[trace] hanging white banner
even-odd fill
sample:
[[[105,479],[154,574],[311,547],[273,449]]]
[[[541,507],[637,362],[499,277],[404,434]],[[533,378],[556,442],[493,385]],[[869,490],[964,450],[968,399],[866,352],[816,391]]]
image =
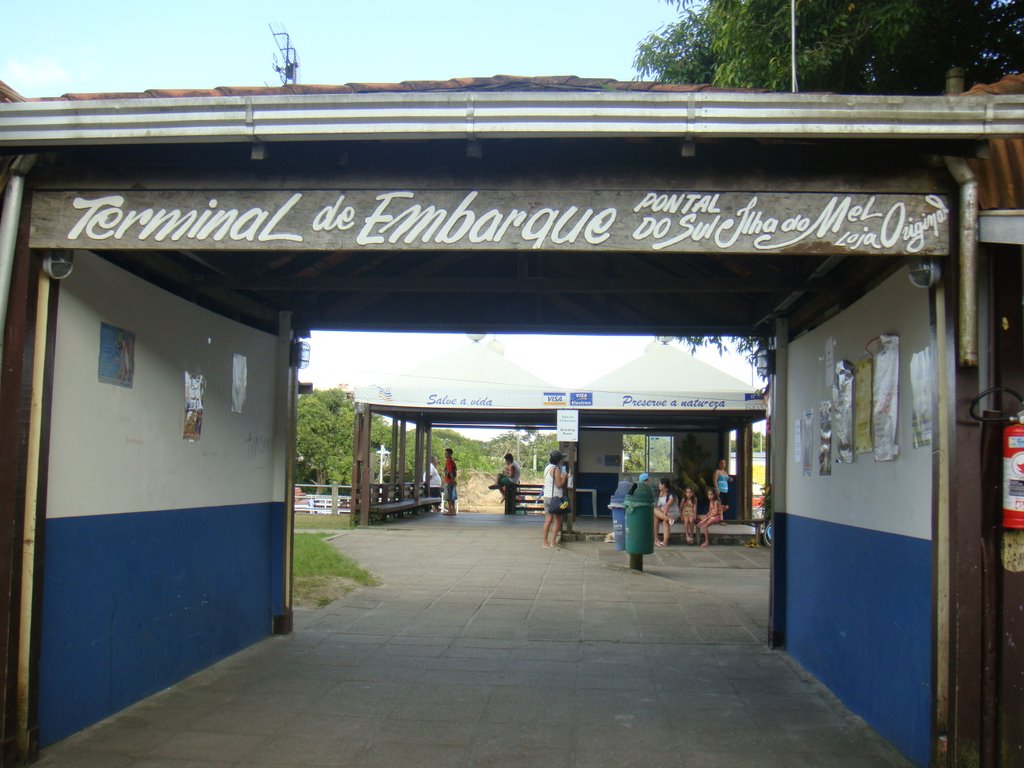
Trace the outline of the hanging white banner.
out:
[[[638,411],[666,410],[671,411],[764,411],[764,398],[757,392],[621,392],[557,390],[523,387],[503,387],[499,385],[482,385],[478,387],[430,387],[415,385],[392,384],[361,387],[355,389],[355,401],[381,405],[437,409],[560,409]]]

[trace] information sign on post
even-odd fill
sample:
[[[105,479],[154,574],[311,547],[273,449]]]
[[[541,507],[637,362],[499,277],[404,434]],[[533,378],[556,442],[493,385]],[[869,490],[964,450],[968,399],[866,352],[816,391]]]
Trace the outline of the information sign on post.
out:
[[[578,442],[579,424],[579,411],[574,409],[560,409],[557,413],[557,438],[559,442]]]

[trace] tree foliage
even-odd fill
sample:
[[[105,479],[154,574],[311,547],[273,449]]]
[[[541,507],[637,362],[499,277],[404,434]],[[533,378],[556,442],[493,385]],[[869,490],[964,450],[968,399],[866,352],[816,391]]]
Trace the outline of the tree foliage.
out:
[[[639,433],[637,434],[623,434],[622,439],[623,464],[622,471],[626,473],[639,473],[647,470],[646,434]]]
[[[340,389],[313,392],[299,396],[297,419],[297,437],[296,482],[303,483],[351,482],[351,458],[345,468],[344,456],[351,457],[354,410],[351,402]]]
[[[297,413],[295,482],[299,484],[350,484],[352,477],[352,450],[355,409],[350,395],[339,389],[316,391],[299,396]],[[371,428],[371,439],[374,445],[390,443],[391,428],[382,417],[374,417]]]
[[[728,336],[715,335],[711,336],[683,336],[677,338],[682,342],[687,345],[691,353],[702,347],[713,347],[722,355],[729,349],[743,356],[749,364],[754,364],[758,353],[769,348],[769,338],[765,336]]]
[[[491,466],[503,466],[503,456],[507,453],[512,453],[521,464],[526,477],[532,476],[535,466],[539,475],[548,463],[550,452],[558,448],[557,436],[551,432],[542,432],[532,429],[519,429],[506,432],[494,438],[486,443],[487,454],[496,462]]]
[[[531,472],[535,455],[540,469],[547,463],[549,452],[558,446],[554,433],[542,433],[535,430],[511,430],[486,441],[477,440],[452,430],[436,429],[432,431],[432,450],[441,460],[444,448],[451,447],[461,471],[472,469],[496,473],[504,466],[503,456],[511,452],[520,462],[525,473]],[[407,457],[407,473],[412,477],[414,456],[410,451]]]
[[[800,90],[851,93],[935,94],[943,91],[945,71],[958,65],[966,70],[967,83],[992,82],[1019,69],[1024,58],[1024,4],[1010,0],[797,0],[797,65]],[[779,91],[791,89],[790,2],[779,0],[665,0],[679,9],[679,18],[640,43],[634,64],[640,76],[667,82],[714,85],[729,88],[760,88]]]

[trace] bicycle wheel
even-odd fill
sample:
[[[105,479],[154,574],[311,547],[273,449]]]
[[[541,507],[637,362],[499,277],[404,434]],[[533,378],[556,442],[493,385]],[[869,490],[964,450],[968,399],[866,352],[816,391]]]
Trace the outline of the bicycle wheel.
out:
[[[765,547],[771,547],[773,540],[773,522],[769,521],[762,529],[762,535]]]

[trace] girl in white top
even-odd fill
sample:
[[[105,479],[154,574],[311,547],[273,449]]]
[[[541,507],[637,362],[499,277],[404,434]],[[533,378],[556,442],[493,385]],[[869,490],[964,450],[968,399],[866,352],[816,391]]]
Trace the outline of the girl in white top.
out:
[[[562,511],[560,506],[563,499],[563,489],[566,483],[567,469],[561,462],[566,457],[559,451],[555,450],[551,452],[549,459],[550,463],[545,469],[543,494],[545,513],[545,522],[543,528],[543,547],[555,547],[558,543],[558,539],[562,526],[561,517]],[[549,544],[549,530],[551,535]]]
[[[659,499],[654,512],[655,518],[655,545],[661,547],[668,546],[671,532],[671,527],[679,518],[679,500],[678,495],[673,486],[671,479],[666,477],[661,479],[659,483]],[[663,528],[663,538],[659,540],[657,534],[659,526]]]

